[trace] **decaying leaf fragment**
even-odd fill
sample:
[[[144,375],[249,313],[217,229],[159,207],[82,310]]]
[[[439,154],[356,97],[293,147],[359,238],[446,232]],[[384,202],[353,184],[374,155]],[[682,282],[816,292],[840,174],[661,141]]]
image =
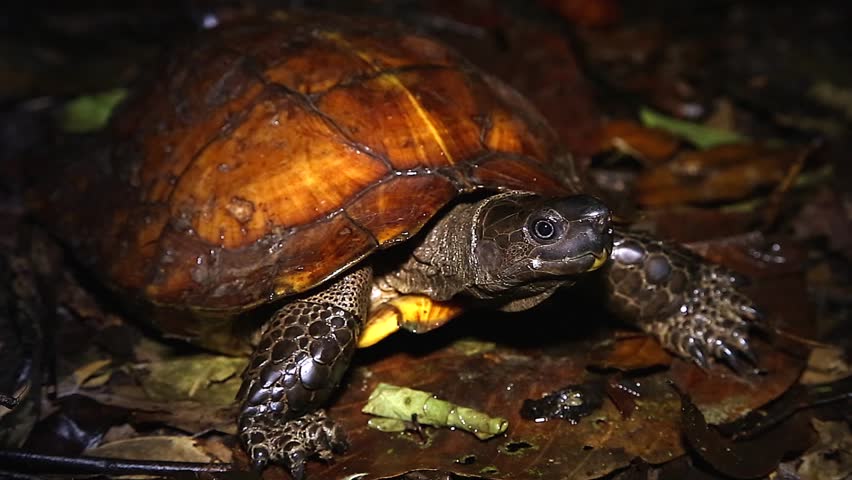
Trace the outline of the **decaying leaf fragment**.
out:
[[[393,385],[380,382],[371,394],[361,412],[383,418],[371,419],[370,426],[383,431],[401,431],[405,429],[405,422],[415,421],[420,424],[442,427],[458,428],[472,433],[482,440],[504,433],[508,427],[508,422],[505,418],[493,417],[479,411],[436,398],[432,393]]]
[[[815,419],[811,422],[819,437],[819,441],[797,461],[791,463],[798,464],[795,469],[802,479],[837,480],[848,479],[852,474],[852,434],[848,425],[844,422],[833,422]]]
[[[114,441],[86,451],[88,456],[141,460],[175,461],[182,462],[210,462],[211,458],[197,445],[197,441],[191,437],[179,436],[148,436]]]

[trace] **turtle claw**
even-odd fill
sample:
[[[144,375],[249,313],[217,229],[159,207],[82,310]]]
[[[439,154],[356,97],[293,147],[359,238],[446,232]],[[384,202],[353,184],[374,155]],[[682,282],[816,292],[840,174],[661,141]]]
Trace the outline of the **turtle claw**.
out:
[[[752,305],[748,304],[743,304],[739,308],[743,315],[751,320],[760,320],[764,318],[764,316],[761,310]]]
[[[702,368],[707,368],[713,359],[721,362],[740,375],[755,372],[758,361],[750,344],[748,332],[760,316],[760,312],[747,297],[738,291],[736,287],[740,282],[737,276],[729,273],[721,267],[702,263],[693,273],[692,281],[694,286],[685,297],[681,306],[670,316],[650,326],[649,331],[657,336],[666,348],[694,362]]]
[[[271,424],[257,422],[240,432],[252,461],[254,468],[260,470],[269,463],[279,463],[289,471],[294,480],[303,480],[305,473],[306,460],[314,457],[324,461],[332,461],[334,453],[341,453],[348,448],[348,441],[342,428],[326,416],[324,410],[317,410],[281,424]]]
[[[740,339],[740,343],[737,347],[737,351],[739,355],[745,358],[752,367],[757,367],[759,363],[758,357],[757,355],[745,339]]]
[[[719,346],[720,360],[726,364],[733,371],[741,376],[753,372],[753,367],[749,366],[742,360],[740,358],[739,352],[734,350],[726,345]]]
[[[705,349],[698,343],[693,342],[687,347],[688,355],[697,365],[703,369],[708,369],[710,366],[707,353]]]

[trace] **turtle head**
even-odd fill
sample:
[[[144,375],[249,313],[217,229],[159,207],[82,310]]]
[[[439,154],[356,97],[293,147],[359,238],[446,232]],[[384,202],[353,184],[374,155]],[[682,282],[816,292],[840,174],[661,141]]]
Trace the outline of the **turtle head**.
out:
[[[477,296],[497,298],[537,298],[547,293],[542,300],[559,286],[572,283],[581,274],[595,270],[605,263],[612,248],[612,229],[609,209],[597,199],[585,194],[558,198],[547,198],[522,192],[509,192],[484,199],[476,210],[473,227],[472,252]]]

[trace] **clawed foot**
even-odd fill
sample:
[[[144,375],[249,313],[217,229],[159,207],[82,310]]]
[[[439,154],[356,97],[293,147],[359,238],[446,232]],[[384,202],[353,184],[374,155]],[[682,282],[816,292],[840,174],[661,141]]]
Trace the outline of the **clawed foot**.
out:
[[[324,461],[330,461],[335,453],[341,453],[349,447],[345,431],[327,416],[323,410],[318,410],[280,425],[255,424],[244,429],[241,433],[241,437],[252,460],[253,466],[259,470],[271,462],[280,464],[287,468],[295,480],[304,479],[305,463],[309,458],[317,458]]]
[[[759,311],[747,297],[737,290],[744,282],[743,278],[717,265],[701,264],[695,276],[694,288],[686,293],[684,301],[679,310],[666,319],[655,323],[650,329],[661,341],[665,347],[684,357],[689,358],[703,368],[707,368],[713,359],[720,360],[739,374],[755,373],[758,360],[750,345],[749,330],[760,316]]]

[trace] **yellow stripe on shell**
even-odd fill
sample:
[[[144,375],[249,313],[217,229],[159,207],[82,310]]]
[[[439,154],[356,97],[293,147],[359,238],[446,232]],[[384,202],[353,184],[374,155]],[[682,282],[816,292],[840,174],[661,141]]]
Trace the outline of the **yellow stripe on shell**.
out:
[[[418,116],[425,125],[427,129],[443,153],[450,165],[454,164],[454,160],[437,128],[428,113],[423,109],[421,104],[412,93],[402,82],[397,76],[389,73],[384,73],[381,77],[391,85],[397,88],[404,93],[410,102]],[[323,37],[340,45],[352,52],[369,65],[376,73],[382,73],[382,69],[377,65],[371,56],[364,52],[356,49],[337,32],[322,32]]]

